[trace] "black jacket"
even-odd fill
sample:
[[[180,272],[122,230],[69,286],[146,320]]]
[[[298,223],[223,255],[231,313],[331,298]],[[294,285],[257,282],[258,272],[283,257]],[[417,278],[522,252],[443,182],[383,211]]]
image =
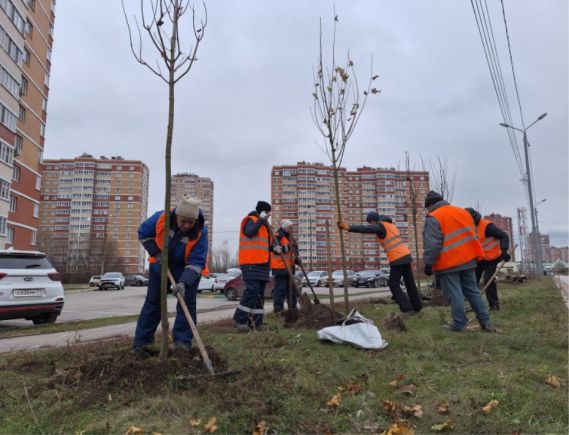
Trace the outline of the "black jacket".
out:
[[[350,232],[357,233],[376,234],[377,237],[381,239],[385,238],[387,234],[385,228],[380,222],[376,224],[362,225],[350,225],[348,231]],[[405,265],[412,263],[412,257],[410,254],[400,258],[389,264],[391,266]]]

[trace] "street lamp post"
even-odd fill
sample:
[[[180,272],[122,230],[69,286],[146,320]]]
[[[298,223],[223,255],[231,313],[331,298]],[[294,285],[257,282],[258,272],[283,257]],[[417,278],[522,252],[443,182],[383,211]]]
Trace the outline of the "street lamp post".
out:
[[[533,196],[532,180],[531,175],[529,159],[529,143],[527,137],[527,130],[539,121],[546,117],[548,113],[543,113],[532,123],[527,127],[523,129],[520,129],[505,123],[500,123],[500,126],[513,129],[522,132],[523,134],[524,153],[526,170],[526,180],[528,188],[528,193],[530,205],[530,213],[532,225],[532,242],[535,255],[534,256],[536,263],[536,273],[540,278],[543,274],[543,263],[541,249],[539,241],[538,228]]]

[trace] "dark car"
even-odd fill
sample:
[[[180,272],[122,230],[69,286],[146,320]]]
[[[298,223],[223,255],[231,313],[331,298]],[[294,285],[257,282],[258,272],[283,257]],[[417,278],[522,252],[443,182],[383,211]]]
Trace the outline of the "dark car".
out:
[[[239,299],[243,296],[246,287],[245,282],[241,275],[228,281],[225,285],[223,292],[225,295],[227,300],[232,301]],[[272,295],[275,283],[275,278],[271,274],[269,282],[266,284],[264,292],[264,299],[272,299],[273,295]],[[301,281],[299,277],[295,276],[296,283],[299,290],[302,290],[302,286]]]
[[[147,278],[142,275],[134,274],[136,275],[127,275],[125,278],[125,285],[128,286],[147,286],[149,281],[148,278]]]
[[[354,287],[376,287],[387,286],[387,279],[381,274],[379,270],[365,270],[357,273],[354,282]]]

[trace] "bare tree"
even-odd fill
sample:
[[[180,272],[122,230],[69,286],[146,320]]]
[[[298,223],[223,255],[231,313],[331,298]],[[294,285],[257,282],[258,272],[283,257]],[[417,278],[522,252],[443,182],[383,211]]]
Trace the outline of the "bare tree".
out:
[[[339,169],[342,163],[348,141],[354,132],[370,94],[376,94],[380,92],[376,87],[372,88],[372,83],[379,77],[373,74],[373,56],[370,68],[370,77],[364,90],[360,90],[356,76],[353,62],[348,51],[345,61],[340,66],[336,60],[336,26],[339,18],[334,12],[333,35],[330,58],[325,60],[322,39],[322,20],[320,19],[319,55],[314,76],[313,104],[311,108],[312,119],[323,138],[324,147],[322,148],[332,163],[337,210],[338,221],[342,221],[339,180]],[[346,260],[344,236],[341,230],[339,233],[344,281],[344,298],[346,314],[348,310],[348,282],[346,270]]]
[[[128,29],[131,51],[137,62],[146,67],[168,85],[169,96],[168,117],[165,150],[165,194],[164,209],[166,214],[170,209],[171,172],[171,151],[174,125],[175,87],[178,82],[189,73],[194,64],[200,43],[202,41],[207,23],[207,8],[203,1],[203,14],[201,18],[197,16],[195,7],[187,0],[140,0],[140,17],[133,16],[136,33],[133,32],[122,0],[123,11]],[[161,261],[161,316],[162,327],[161,357],[166,359],[169,329],[167,307],[168,257],[169,219],[165,219],[163,236],[164,244],[162,248]],[[193,41],[186,50],[182,46],[181,33],[184,29],[182,19],[189,10],[191,18],[187,26],[193,30]],[[143,55],[143,33],[158,53],[158,58],[148,62]],[[145,3],[150,4],[145,9]]]
[[[232,256],[229,250],[227,245],[227,241],[225,241],[220,248],[213,249],[210,256],[210,268],[211,272],[226,272],[230,268],[237,266],[237,260],[236,256]]]
[[[416,255],[415,263],[416,275],[418,278],[420,273],[419,248],[418,235],[417,216],[418,212],[417,203],[417,197],[413,178],[410,171],[409,154],[410,153],[406,152],[406,164],[407,180],[409,188],[409,194],[411,203],[410,205],[412,216],[412,222],[414,234],[415,250],[415,257]],[[421,291],[421,283],[419,279],[417,279],[418,286],[418,290]]]
[[[430,160],[425,160],[422,156],[421,158],[423,170],[429,172],[430,189],[440,193],[443,198],[448,202],[452,202],[455,186],[456,172],[456,168],[451,172],[448,167],[448,161],[446,157],[437,156],[436,160],[434,162]]]

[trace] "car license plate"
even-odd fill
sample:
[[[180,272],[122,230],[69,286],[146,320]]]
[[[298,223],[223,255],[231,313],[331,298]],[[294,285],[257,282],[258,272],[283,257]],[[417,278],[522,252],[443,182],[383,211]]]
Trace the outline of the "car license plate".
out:
[[[15,289],[13,292],[14,297],[38,297],[45,296],[46,292],[45,293],[45,289]]]

